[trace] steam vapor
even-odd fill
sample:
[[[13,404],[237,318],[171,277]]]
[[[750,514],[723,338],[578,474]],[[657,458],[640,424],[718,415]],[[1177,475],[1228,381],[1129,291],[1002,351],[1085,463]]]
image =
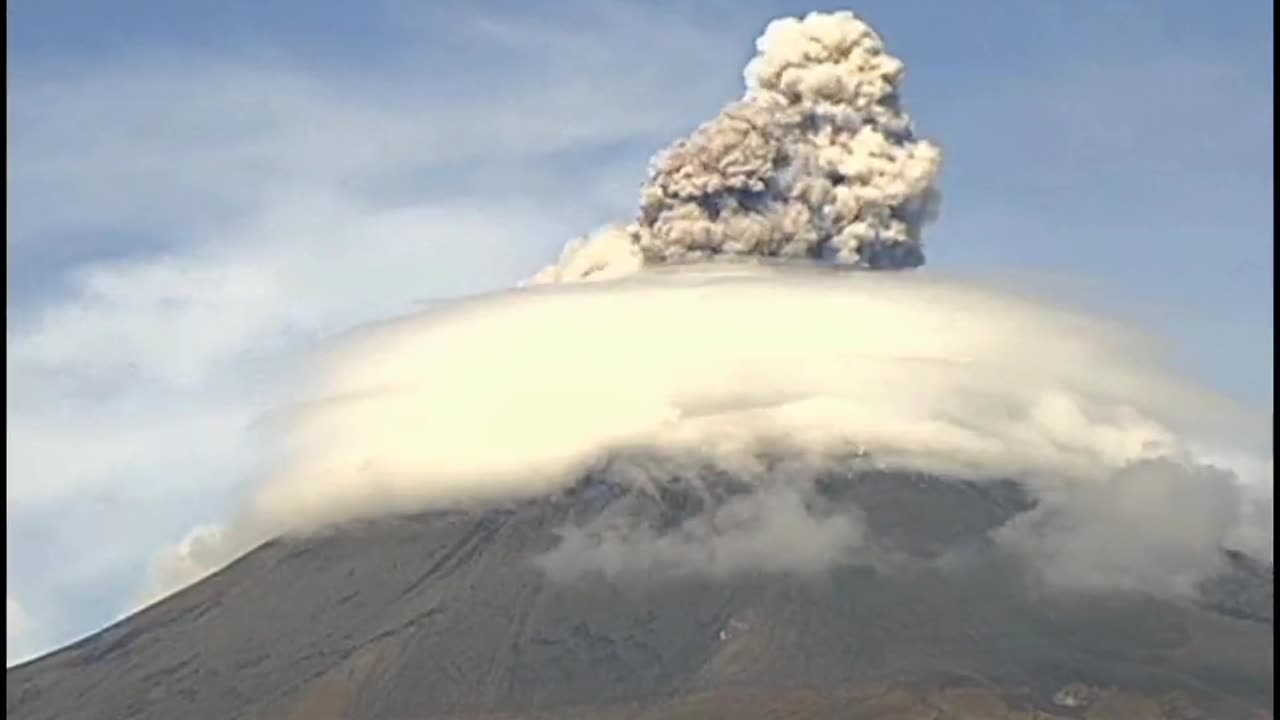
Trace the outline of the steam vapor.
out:
[[[848,12],[771,22],[746,69],[746,95],[654,160],[635,223],[609,227],[568,246],[560,260],[518,289],[454,302],[361,332],[324,359],[312,393],[283,426],[283,468],[258,488],[228,525],[202,528],[158,559],[154,593],[161,595],[216,568],[271,536],[436,505],[526,498],[561,491],[591,471],[637,491],[711,470],[758,489],[713,505],[706,515],[665,531],[608,519],[564,530],[562,546],[538,561],[552,578],[701,573],[722,576],[746,570],[817,572],[856,557],[865,537],[859,511],[817,507],[811,485],[817,468],[900,467],[980,481],[1014,477],[1036,493],[1039,507],[999,531],[997,542],[1057,584],[1184,592],[1216,568],[1219,547],[1235,545],[1271,558],[1270,425],[1159,368],[1158,351],[1143,338],[1107,322],[1013,295],[916,273],[836,272],[841,269],[904,269],[922,265],[921,228],[938,209],[939,149],[915,137],[898,96],[904,68],[870,27]]]

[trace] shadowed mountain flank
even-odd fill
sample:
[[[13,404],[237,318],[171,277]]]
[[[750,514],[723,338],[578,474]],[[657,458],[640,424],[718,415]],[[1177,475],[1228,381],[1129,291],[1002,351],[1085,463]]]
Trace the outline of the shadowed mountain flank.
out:
[[[1015,483],[973,483],[878,470],[821,479],[820,496],[835,508],[855,503],[865,523],[864,541],[854,556],[819,573],[747,572],[724,575],[585,574],[568,581],[552,580],[539,563],[564,542],[565,530],[614,514],[655,529],[679,527],[735,488],[678,482],[644,493],[594,478],[552,497],[499,506],[434,512],[349,525],[310,537],[269,542],[218,573],[90,638],[7,672],[8,718],[182,718],[849,717],[1033,717],[1032,711],[1070,717],[1253,717],[1272,704],[1272,570],[1236,553],[1197,603],[1136,595],[1063,594],[1046,591],[992,542],[992,531],[1035,504]]]

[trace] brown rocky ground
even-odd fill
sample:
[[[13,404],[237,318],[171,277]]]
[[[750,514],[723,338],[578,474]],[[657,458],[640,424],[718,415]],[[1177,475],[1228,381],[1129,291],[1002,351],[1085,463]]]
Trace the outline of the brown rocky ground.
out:
[[[961,573],[944,573],[927,565],[892,572],[851,565],[813,582],[761,575],[720,582],[694,579],[657,583],[550,583],[528,560],[557,542],[555,532],[570,516],[598,510],[589,485],[560,497],[481,511],[436,512],[354,526],[309,539],[270,542],[221,572],[89,638],[7,672],[7,717],[11,720],[128,718],[344,720],[348,719],[681,718],[1042,718],[1222,720],[1270,717],[1273,700],[1272,571],[1243,558],[1212,594],[1212,607],[1135,597],[1061,598],[1029,591],[1018,570],[993,555]],[[881,473],[849,478],[842,490],[866,510],[875,539],[923,558],[943,547],[983,547],[988,531],[1029,506],[1014,486],[945,482],[924,476]],[[688,498],[670,497],[647,513],[687,513]]]

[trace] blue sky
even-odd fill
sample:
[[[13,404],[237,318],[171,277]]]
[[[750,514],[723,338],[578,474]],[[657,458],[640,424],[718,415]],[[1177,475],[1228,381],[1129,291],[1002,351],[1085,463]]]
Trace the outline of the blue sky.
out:
[[[199,524],[222,518],[272,459],[253,421],[287,394],[299,360],[327,336],[428,300],[505,287],[551,260],[565,239],[630,213],[649,155],[741,93],[741,68],[769,18],[830,7],[787,2],[571,2],[536,8],[518,2],[435,3],[230,0],[215,4],[22,0],[9,3],[9,284],[7,441],[8,657],[21,657],[93,630],[132,608],[153,554]],[[1009,280],[1128,320],[1167,340],[1171,358],[1208,383],[1259,409],[1273,403],[1272,6],[1265,2],[1036,2],[906,3],[885,1],[849,6],[874,24],[909,68],[905,100],[921,133],[946,151],[943,213],[927,237],[931,269]]]

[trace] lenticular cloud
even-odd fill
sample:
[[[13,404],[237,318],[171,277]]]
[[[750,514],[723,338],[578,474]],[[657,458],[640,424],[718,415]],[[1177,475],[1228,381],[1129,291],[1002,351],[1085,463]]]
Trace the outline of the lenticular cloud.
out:
[[[1139,339],[1107,323],[1012,295],[916,274],[832,272],[821,268],[712,264],[644,271],[614,282],[538,286],[459,301],[368,330],[331,357],[311,398],[287,425],[287,465],[258,489],[232,527],[185,544],[210,558],[211,546],[241,550],[271,535],[432,506],[523,498],[559,491],[607,462],[624,482],[639,485],[709,467],[762,487],[774,483],[779,458],[810,467],[898,467],[978,480],[1015,477],[1068,510],[1107,504],[1094,495],[1150,503],[1114,516],[1166,524],[1173,535],[1193,508],[1149,488],[1163,487],[1161,473],[1126,474],[1126,467],[1158,461],[1203,485],[1227,511],[1195,541],[1204,549],[1243,533],[1243,480],[1230,473],[1193,472],[1204,449],[1262,440],[1248,420],[1226,402],[1159,371],[1154,352]],[[182,551],[168,563],[183,575],[201,566]],[[1149,490],[1130,497],[1116,487],[1140,477]],[[736,549],[759,548],[758,538],[734,540]]]

